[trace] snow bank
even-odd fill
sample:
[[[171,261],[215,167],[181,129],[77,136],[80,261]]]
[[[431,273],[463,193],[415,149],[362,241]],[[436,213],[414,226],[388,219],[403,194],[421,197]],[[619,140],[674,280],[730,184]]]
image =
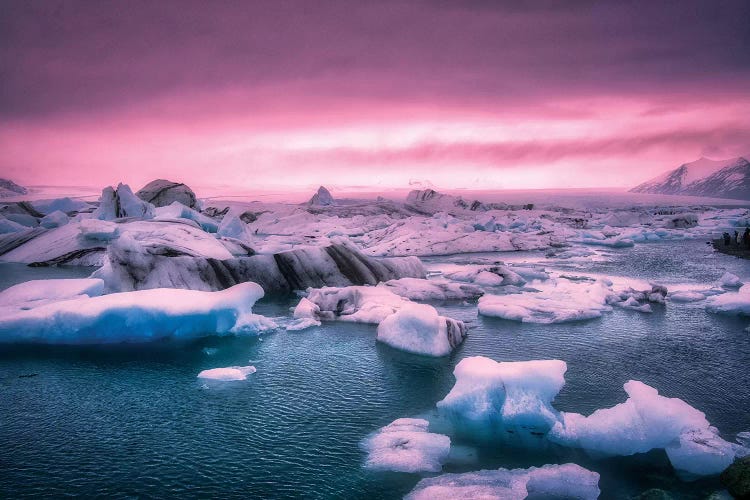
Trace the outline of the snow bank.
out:
[[[414,489],[404,499],[409,500],[458,500],[462,499],[509,500],[520,500],[528,497],[537,498],[558,498],[588,500],[598,499],[600,491],[598,487],[599,474],[583,468],[575,464],[570,463],[559,465],[546,465],[538,468],[485,470],[458,474],[446,474],[421,480]]]
[[[557,280],[549,287],[539,292],[529,292],[520,294],[504,295],[485,295],[479,299],[479,313],[483,315],[523,322],[548,324],[599,318],[603,312],[611,310],[606,298],[611,294],[611,289],[607,283],[601,280],[593,283],[574,283],[567,280]]]
[[[467,329],[463,322],[440,316],[434,307],[422,304],[409,304],[382,320],[377,329],[377,340],[397,349],[412,353],[437,357],[449,355],[466,337]]]
[[[429,423],[424,419],[401,418],[382,428],[373,435],[363,441],[362,447],[368,454],[365,464],[366,468],[374,470],[384,470],[402,472],[439,472],[450,451],[450,440],[448,436],[427,432]]]
[[[666,397],[659,395],[657,390],[640,382],[631,380],[623,386],[629,397],[626,401],[611,408],[601,409],[587,417],[574,413],[561,413],[561,419],[551,431],[549,437],[552,441],[569,446],[579,447],[591,452],[606,455],[630,455],[660,448],[665,449],[672,464],[678,471],[692,475],[711,475],[720,473],[732,462],[739,447],[720,438],[716,429],[709,424],[704,414],[680,399]]]
[[[208,335],[254,333],[275,327],[271,320],[252,314],[253,304],[264,295],[262,289],[256,283],[243,283],[219,292],[205,292],[189,290],[158,289],[90,297],[85,296],[68,300],[57,301],[27,310],[18,311],[0,316],[0,342],[32,342],[56,344],[88,344],[151,341],[167,337],[190,338]]]
[[[256,372],[256,368],[253,366],[231,366],[233,367],[217,368],[204,370],[199,373],[197,377],[201,379],[224,381],[237,381],[246,380],[247,376]]]
[[[534,444],[555,425],[559,414],[550,404],[565,383],[564,376],[567,366],[563,360],[540,360],[520,362],[497,362],[485,357],[468,357],[459,362],[454,371],[456,382],[449,394],[436,405],[441,413],[447,416],[457,430],[476,436],[521,442],[527,444]]]

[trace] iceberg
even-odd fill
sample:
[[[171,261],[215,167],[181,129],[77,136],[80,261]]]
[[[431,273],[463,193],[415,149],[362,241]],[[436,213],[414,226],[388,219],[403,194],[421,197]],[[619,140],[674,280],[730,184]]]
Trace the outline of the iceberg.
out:
[[[721,277],[718,282],[719,286],[727,288],[739,288],[744,284],[739,277],[729,272],[725,272]]]
[[[600,280],[593,283],[573,283],[567,280],[558,280],[550,287],[538,292],[528,292],[519,294],[499,295],[485,295],[479,299],[479,313],[485,316],[499,317],[504,319],[523,322],[547,324],[586,320],[600,317],[603,312],[611,310],[606,300],[611,293],[611,289],[607,282]]]
[[[740,447],[719,437],[717,429],[711,426],[704,414],[680,399],[661,396],[657,390],[638,381],[630,380],[623,386],[629,398],[624,402],[611,408],[600,409],[587,417],[580,414],[563,412],[560,419],[549,434],[549,439],[560,444],[582,448],[591,453],[603,455],[630,455],[656,449],[664,449],[675,469],[687,476],[717,475],[732,463]]]
[[[385,287],[397,294],[410,300],[425,301],[471,300],[475,300],[484,294],[483,290],[475,285],[459,283],[455,283],[442,279],[401,278],[397,280],[390,280],[380,285]]]
[[[69,220],[68,216],[64,213],[58,210],[50,213],[41,219],[39,223],[40,226],[49,229],[58,227],[67,224]]]
[[[382,428],[373,435],[363,441],[362,447],[368,454],[365,464],[366,469],[405,472],[439,472],[448,456],[450,451],[450,440],[448,436],[428,432],[429,421],[421,419],[401,418]]]
[[[136,196],[142,200],[157,207],[165,207],[177,202],[189,208],[198,208],[198,202],[195,194],[187,185],[163,179],[158,179],[150,182],[136,193]]]
[[[221,381],[239,381],[246,380],[247,377],[257,371],[254,366],[231,366],[233,367],[217,368],[204,370],[199,373],[197,377],[201,379]]]
[[[308,204],[312,206],[330,206],[335,204],[334,200],[330,192],[324,186],[320,186],[318,190],[309,201]]]
[[[215,233],[218,231],[219,225],[215,220],[177,201],[175,201],[170,204],[165,206],[158,206],[154,211],[155,219],[185,219],[195,221],[205,232]]]
[[[70,214],[82,212],[87,212],[92,210],[93,206],[85,201],[78,200],[74,200],[68,197],[64,197],[62,198],[43,200],[36,200],[31,203],[36,210],[43,214],[50,214],[56,211],[60,211],[66,214]]]
[[[64,279],[32,280],[12,286],[0,292],[0,309],[5,315],[9,312],[8,308],[20,311],[32,309],[48,303],[85,297],[93,297],[102,295],[105,286],[101,279]]]
[[[744,285],[736,292],[727,292],[720,295],[713,296],[708,298],[706,304],[706,310],[713,313],[750,316],[750,285]]]
[[[505,441],[515,441],[532,446],[539,444],[540,440],[558,422],[558,413],[552,406],[552,401],[565,383],[564,375],[567,369],[566,362],[558,360],[539,360],[519,362],[498,362],[485,357],[469,357],[460,361],[454,370],[456,383],[445,398],[436,405],[441,414],[445,415],[458,431],[483,438]]]
[[[146,202],[135,196],[129,186],[121,183],[114,189],[110,186],[103,189],[99,206],[94,212],[94,217],[101,220],[112,220],[127,217],[132,217],[146,219],[153,218],[154,214],[154,206]]]
[[[377,340],[399,350],[428,356],[439,357],[448,355],[466,338],[467,328],[463,322],[441,316],[434,307],[423,304],[409,304],[381,321],[377,329]]]
[[[218,292],[172,289],[159,289],[120,293],[90,297],[83,295],[76,298],[54,301],[26,310],[19,310],[0,316],[0,343],[97,344],[107,344],[127,342],[146,342],[166,338],[192,338],[209,335],[256,334],[276,327],[272,321],[252,313],[252,307],[263,295],[263,290],[258,284],[247,282]]]
[[[471,500],[475,499],[492,500],[519,500],[527,498],[551,498],[585,500],[596,500],[599,496],[599,474],[571,463],[559,465],[547,465],[525,469],[508,469],[486,470],[457,474],[445,474],[435,477],[422,479],[410,493],[406,496],[405,500]]]
[[[354,286],[340,288],[330,287],[307,290],[307,297],[301,299],[294,312],[294,318],[311,318],[317,320],[331,321],[335,320],[351,322],[378,324],[389,316],[412,303],[406,299],[394,293],[385,287]]]

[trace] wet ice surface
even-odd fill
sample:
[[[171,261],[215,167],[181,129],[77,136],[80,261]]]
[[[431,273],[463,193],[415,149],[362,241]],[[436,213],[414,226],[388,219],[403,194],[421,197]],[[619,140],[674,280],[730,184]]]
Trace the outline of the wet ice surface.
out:
[[[0,489],[8,494],[156,495],[167,490],[179,496],[231,495],[272,498],[305,496],[311,498],[395,498],[410,492],[423,475],[365,470],[366,453],[360,447],[363,439],[399,418],[429,415],[454,385],[453,368],[462,359],[480,354],[501,362],[559,358],[568,364],[565,384],[553,404],[557,410],[586,414],[624,402],[623,384],[633,378],[656,388],[664,396],[681,399],[702,412],[728,442],[750,427],[750,342],[747,318],[709,313],[702,302],[668,302],[666,307],[656,306],[650,315],[617,307],[590,321],[549,325],[522,323],[477,315],[476,304],[434,303],[440,314],[463,321],[472,327],[466,340],[447,358],[433,359],[402,353],[376,341],[376,325],[330,322],[299,332],[280,331],[255,338],[207,338],[183,344],[168,341],[144,347],[3,347],[0,353],[0,448],[6,457]],[[553,273],[580,276],[629,277],[623,281],[659,282],[671,289],[711,289],[726,271],[750,282],[748,262],[713,253],[701,240],[639,245],[622,249],[599,249],[589,262],[545,257],[543,252],[470,255],[426,259],[427,267],[442,268],[454,263],[502,261],[507,264],[534,263]],[[601,474],[599,485],[605,498],[634,495],[654,486],[696,499],[720,488],[715,478],[686,483],[678,479],[663,451],[630,457],[595,460],[574,449],[554,452],[496,446],[478,447],[475,461],[447,463],[442,472],[524,468],[551,463],[575,463]],[[195,376],[205,369],[253,365],[259,370],[242,383],[204,384]],[[26,278],[87,276],[77,271],[32,269],[2,265],[3,287]],[[262,300],[252,311],[272,318],[289,316],[295,302]]]

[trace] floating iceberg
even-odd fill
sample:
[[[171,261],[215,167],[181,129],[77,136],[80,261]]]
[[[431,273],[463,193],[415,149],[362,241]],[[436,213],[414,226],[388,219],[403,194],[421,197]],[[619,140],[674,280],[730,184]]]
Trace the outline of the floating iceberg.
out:
[[[475,300],[484,294],[483,290],[475,285],[459,283],[455,283],[442,279],[401,278],[401,279],[388,281],[380,285],[386,287],[398,295],[411,300],[423,301],[438,300],[442,301],[451,300]]]
[[[414,489],[404,499],[409,500],[472,500],[476,499],[491,500],[519,500],[527,498],[551,498],[585,500],[593,500],[598,498],[600,491],[598,487],[599,474],[583,468],[575,464],[570,463],[559,465],[548,465],[526,469],[512,469],[485,470],[458,474],[446,474],[421,480]]]
[[[318,320],[331,321],[335,320],[353,322],[379,324],[387,317],[412,303],[384,287],[351,286],[342,288],[328,287],[308,290],[308,296],[302,299],[295,309],[294,318],[312,318]]]
[[[626,401],[611,408],[601,409],[586,417],[580,414],[563,412],[560,420],[549,433],[549,439],[560,444],[582,448],[594,454],[609,455],[630,455],[660,448],[665,450],[673,466],[684,474],[699,476],[717,474],[723,471],[734,459],[739,446],[725,441],[719,437],[718,432],[706,419],[704,414],[680,399],[661,396],[657,390],[640,382],[631,380],[623,386],[629,397]]]
[[[593,283],[573,283],[567,280],[558,280],[550,287],[538,292],[528,292],[519,294],[499,295],[485,295],[479,299],[479,313],[486,316],[492,316],[515,321],[548,324],[591,319],[600,317],[603,312],[611,310],[606,298],[611,294],[611,287],[605,282],[600,280]]]
[[[42,227],[50,229],[62,226],[68,224],[69,220],[68,215],[58,210],[48,214],[40,220],[39,225]]]
[[[60,344],[107,344],[125,342],[146,342],[169,337],[180,338],[191,338],[208,335],[245,334],[255,334],[275,327],[272,321],[252,313],[253,304],[263,296],[263,290],[256,283],[244,283],[220,292],[204,292],[191,290],[161,289],[121,293],[91,297],[83,296],[66,300],[55,301],[27,310],[16,311],[0,316],[0,343],[21,342]]]
[[[177,202],[190,208],[197,208],[198,204],[195,194],[187,185],[163,179],[157,179],[149,183],[136,193],[137,197],[157,207],[165,207]]]
[[[463,322],[438,315],[434,307],[423,304],[410,304],[401,308],[381,321],[377,329],[377,340],[402,351],[436,357],[445,356],[451,353],[466,337],[467,329]]]
[[[441,413],[446,415],[459,432],[487,438],[520,442],[529,445],[535,444],[558,422],[558,413],[550,404],[565,383],[564,375],[567,369],[566,363],[559,360],[540,360],[520,362],[497,362],[485,357],[469,357],[460,361],[454,370],[456,382],[449,394],[436,405]]]
[[[36,200],[31,203],[36,210],[43,214],[50,214],[56,211],[60,211],[66,214],[76,212],[83,212],[90,211],[93,207],[92,205],[84,201],[78,200],[74,200],[68,197],[44,200]]]
[[[448,456],[450,451],[450,440],[448,436],[428,432],[428,421],[421,419],[401,418],[382,428],[373,435],[363,441],[362,447],[368,454],[365,464],[367,469],[403,472],[439,472]]]
[[[217,368],[204,370],[199,373],[197,377],[201,379],[224,381],[239,381],[246,380],[247,376],[256,372],[256,368],[253,366],[231,366],[233,367]]]
[[[739,288],[744,284],[739,277],[729,272],[725,272],[719,280],[718,282],[719,286],[727,288]]]
[[[736,292],[729,292],[719,295],[707,298],[706,308],[709,312],[718,313],[739,315],[750,316],[750,285],[744,285]]]

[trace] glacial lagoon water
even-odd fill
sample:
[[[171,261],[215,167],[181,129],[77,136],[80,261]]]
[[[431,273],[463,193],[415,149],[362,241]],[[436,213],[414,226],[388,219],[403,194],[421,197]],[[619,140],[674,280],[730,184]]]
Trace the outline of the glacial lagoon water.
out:
[[[470,323],[469,338],[447,359],[431,359],[405,354],[375,342],[375,326],[332,323],[299,332],[277,332],[249,338],[208,338],[189,343],[164,342],[140,346],[78,347],[0,346],[0,497],[28,496],[187,497],[294,498],[399,498],[412,489],[421,475],[375,472],[361,468],[365,455],[358,445],[365,436],[397,418],[429,414],[454,384],[452,369],[463,358],[480,354],[497,360],[562,359],[568,363],[566,385],[555,402],[557,409],[585,413],[625,401],[622,383],[635,378],[655,387],[665,396],[677,397],[702,410],[727,440],[750,428],[750,336],[747,319],[706,313],[700,303],[670,304],[649,314],[619,309],[591,321],[553,325],[523,324],[478,316],[475,305],[435,304],[443,313]],[[427,266],[484,259],[542,262],[549,268],[582,273],[628,276],[676,286],[712,283],[727,270],[750,281],[749,262],[714,253],[701,240],[646,245],[605,251],[603,259],[585,264],[547,260],[541,252],[426,259]],[[578,451],[539,452],[494,445],[478,448],[474,463],[446,467],[447,472],[574,462],[601,473],[602,498],[629,498],[653,487],[670,491],[678,498],[703,498],[721,488],[716,478],[687,483],[675,476],[663,452],[597,461]],[[0,265],[0,289],[26,279],[85,276],[90,270],[40,269]],[[244,382],[207,383],[195,377],[203,369],[252,364],[259,370]],[[254,310],[268,316],[284,316],[295,300],[263,300]]]

